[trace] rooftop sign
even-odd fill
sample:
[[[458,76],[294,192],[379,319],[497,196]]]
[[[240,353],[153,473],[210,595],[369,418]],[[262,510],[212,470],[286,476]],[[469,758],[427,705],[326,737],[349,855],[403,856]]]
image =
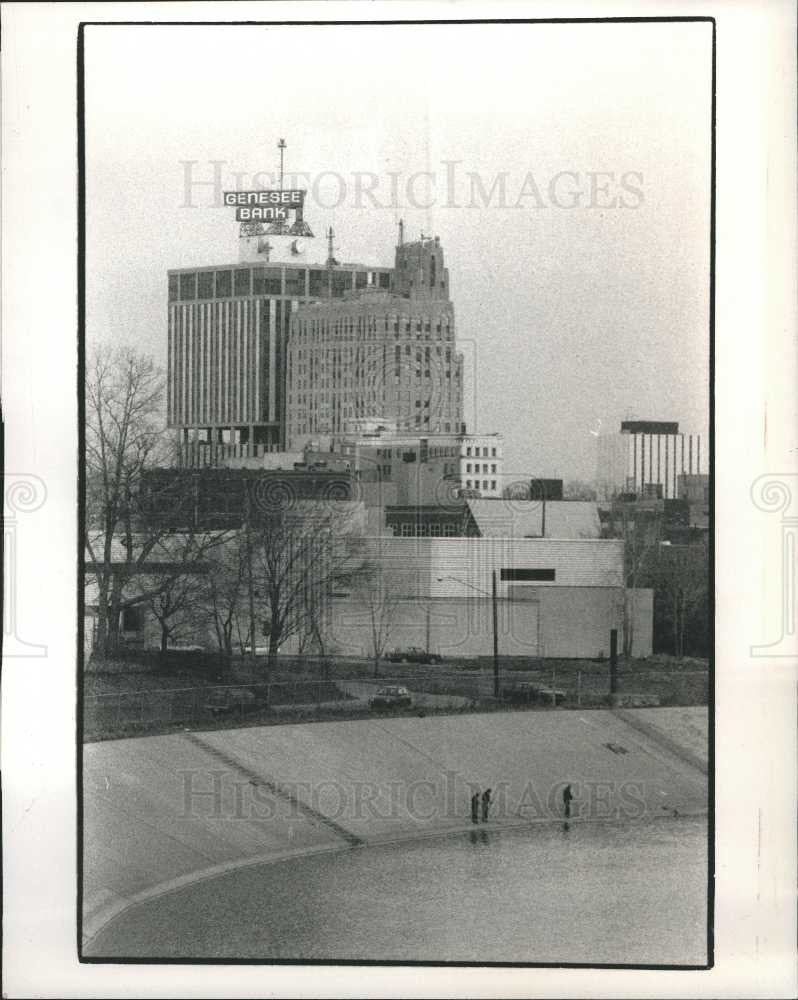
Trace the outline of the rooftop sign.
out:
[[[287,220],[289,211],[297,211],[297,221],[301,220],[305,194],[304,190],[295,189],[281,190],[264,189],[255,191],[228,191],[223,194],[224,205],[236,208],[236,220],[243,223],[262,222],[279,222]]]

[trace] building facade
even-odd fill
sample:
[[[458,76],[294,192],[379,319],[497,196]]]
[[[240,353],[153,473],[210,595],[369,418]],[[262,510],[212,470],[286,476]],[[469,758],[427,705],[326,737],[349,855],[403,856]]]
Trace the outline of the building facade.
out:
[[[301,448],[306,442],[326,435],[335,440],[345,436],[353,422],[377,420],[401,430],[424,435],[463,432],[463,356],[456,349],[454,313],[441,245],[437,238],[397,245],[392,290],[367,285],[338,300],[327,298],[299,306],[291,318],[287,363],[288,400],[287,405],[288,441],[291,448]]]
[[[286,354],[292,315],[300,305],[323,297],[335,302],[354,290],[372,288],[387,291],[391,285],[391,268],[332,262],[315,266],[301,260],[276,261],[265,253],[257,264],[244,263],[169,270],[168,275],[167,426],[180,431],[183,442],[235,445],[244,444],[264,451],[286,449]]]
[[[468,496],[487,498],[500,498],[503,492],[503,440],[500,434],[463,435],[460,440],[459,483]]]
[[[493,645],[491,586],[495,572],[497,589],[497,627],[500,656],[562,658],[600,658],[609,654],[611,629],[623,630],[625,597],[633,592],[633,655],[643,657],[651,655],[652,631],[652,591],[647,589],[624,593],[623,580],[623,542],[612,540],[584,539],[544,539],[396,537],[369,540],[371,558],[382,567],[382,587],[393,596],[391,643],[398,647],[417,646],[446,657],[462,658],[491,656]],[[355,589],[331,602],[329,642],[338,655],[371,656],[370,596]]]
[[[652,499],[674,499],[678,497],[678,479],[681,474],[699,474],[707,459],[701,435],[680,433],[678,423],[654,421],[623,421],[619,433],[598,435],[596,478],[599,495],[602,499],[610,499],[620,494],[629,494]]]

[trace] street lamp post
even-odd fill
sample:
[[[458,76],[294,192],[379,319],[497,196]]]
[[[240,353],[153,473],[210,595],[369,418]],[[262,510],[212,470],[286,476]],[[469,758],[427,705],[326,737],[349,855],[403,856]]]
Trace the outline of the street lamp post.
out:
[[[496,569],[492,573],[492,586],[490,594],[486,591],[454,576],[437,577],[438,583],[448,579],[461,584],[481,594],[491,597],[492,601],[493,647],[493,669],[494,681],[493,685],[494,697],[498,700],[500,691],[499,676],[498,641],[498,624]]]
[[[498,628],[497,595],[496,570],[492,569],[492,605],[493,627],[493,657],[494,679],[494,698],[499,699],[499,672],[498,649]]]

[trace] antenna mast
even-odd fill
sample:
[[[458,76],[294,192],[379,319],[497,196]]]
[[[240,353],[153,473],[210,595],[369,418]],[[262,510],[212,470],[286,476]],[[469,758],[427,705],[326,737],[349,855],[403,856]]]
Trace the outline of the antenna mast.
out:
[[[329,227],[327,232],[328,246],[328,252],[327,265],[331,267],[337,264],[337,262],[334,256],[334,244],[333,246],[334,231],[332,227]]]
[[[279,185],[279,189],[283,191],[284,165],[284,152],[286,148],[286,144],[284,138],[280,138],[277,145],[280,152],[280,162]]]

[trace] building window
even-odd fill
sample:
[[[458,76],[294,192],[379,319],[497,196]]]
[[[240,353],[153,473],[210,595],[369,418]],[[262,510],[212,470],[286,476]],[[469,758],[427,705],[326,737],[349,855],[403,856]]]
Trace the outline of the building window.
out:
[[[231,271],[215,271],[215,298],[221,298],[231,297],[232,292],[232,276]]]
[[[342,297],[346,291],[352,290],[352,276],[351,272],[333,272],[332,277],[332,295],[336,297]]]
[[[367,284],[367,272],[362,272],[358,271],[360,272],[356,272],[355,281],[355,288],[360,289],[365,288]]]
[[[471,489],[472,487],[472,482],[469,478],[466,482],[466,488]]]
[[[234,288],[236,296],[248,296],[250,293],[250,288],[251,278],[250,269],[236,269],[235,274]]]
[[[192,300],[196,298],[196,273],[181,274],[179,279],[180,291],[180,297],[181,301]]]
[[[515,582],[540,581],[555,581],[555,569],[511,568],[502,568],[500,571],[500,579],[504,581]]]
[[[327,285],[326,272],[321,270],[311,270],[309,278],[309,294],[312,296],[318,296],[322,294],[326,291]]]
[[[168,282],[168,298],[169,302],[174,302],[178,300],[179,292],[179,284],[177,275],[169,275]]]
[[[290,268],[286,268],[285,277],[285,294],[294,297],[304,297],[305,293],[305,278],[306,272],[304,268],[298,269]]]
[[[467,456],[471,456],[472,452],[472,449],[469,445],[466,449],[466,454]]]
[[[379,288],[386,289],[390,288],[390,272],[381,272],[379,275]]]
[[[467,473],[471,473],[472,469],[472,463],[467,463],[466,466],[466,471]]]
[[[492,474],[496,474],[497,469],[497,465],[493,462],[491,465],[491,472]]]
[[[491,480],[491,490],[496,490],[496,480]]]
[[[495,447],[494,446],[491,450],[491,453],[492,457],[496,457],[497,453],[497,451]]]
[[[281,273],[279,268],[257,267],[253,269],[253,295],[280,295],[282,291]]]
[[[486,490],[488,489],[488,482],[487,480],[483,480],[483,489]]]
[[[402,537],[412,537],[413,533],[413,524],[404,522],[401,526],[401,533]]]
[[[212,271],[198,272],[198,298],[203,299],[209,299],[213,298],[214,292],[214,276]]]
[[[450,523],[444,524],[444,535],[447,537],[454,537],[456,534],[456,526]]]

